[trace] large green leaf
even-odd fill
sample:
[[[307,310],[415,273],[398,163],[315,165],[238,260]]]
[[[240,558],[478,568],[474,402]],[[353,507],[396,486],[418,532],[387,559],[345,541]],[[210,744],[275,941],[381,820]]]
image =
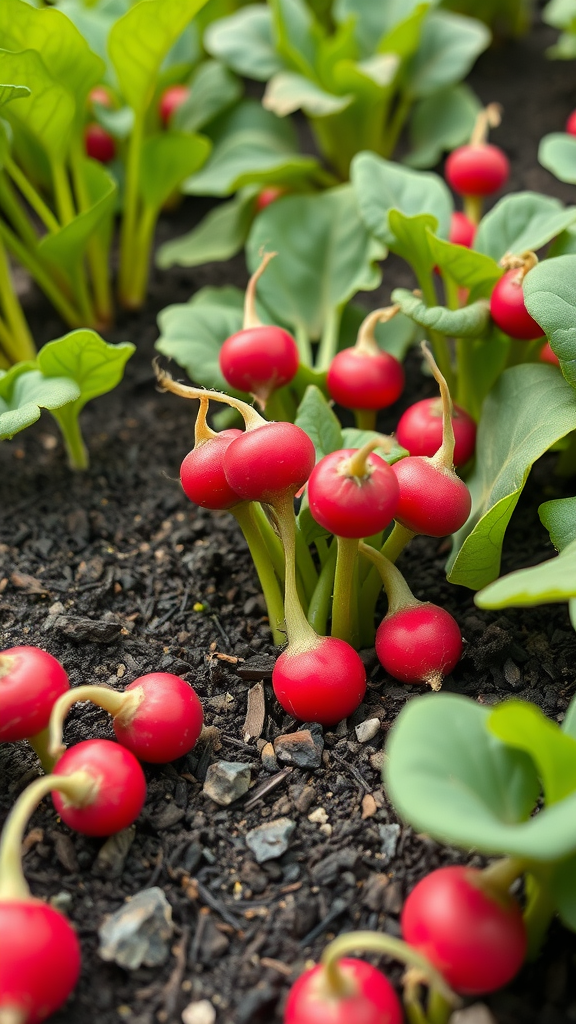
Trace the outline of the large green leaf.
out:
[[[391,297],[393,303],[397,303],[403,313],[421,326],[452,337],[475,338],[485,333],[490,319],[489,308],[486,301],[480,300],[470,305],[454,310],[441,306],[428,307],[419,296],[404,288],[398,288],[393,290]]]
[[[94,234],[106,221],[111,219],[114,212],[118,188],[114,179],[102,165],[92,160],[86,159],[81,162],[80,169],[93,200],[90,208],[76,216],[71,222],[55,232],[44,235],[38,246],[39,253],[57,268],[63,268],[73,277]]]
[[[545,332],[555,353],[558,357],[563,375],[572,386],[576,388],[576,255],[571,254],[557,257],[541,262],[526,275],[523,285],[526,307]]]
[[[544,503],[539,507],[538,512],[541,521],[550,534],[550,539],[556,549],[560,552],[576,539],[576,497],[552,500]]]
[[[211,142],[203,136],[170,131],[152,135],[145,140],[142,147],[141,167],[139,180],[140,192],[145,205],[155,210],[159,210],[163,204],[185,179],[204,164],[210,152]]]
[[[190,95],[176,110],[171,119],[171,127],[179,131],[190,132],[198,131],[238,100],[242,94],[242,86],[237,77],[221,63],[215,60],[201,62],[190,84]]]
[[[113,389],[122,378],[126,362],[136,349],[132,343],[108,344],[94,330],[80,329],[71,332],[61,338],[48,343],[39,352],[37,361],[40,369],[46,377],[67,376],[79,386],[80,394],[71,408],[76,416],[88,401]]]
[[[466,76],[477,58],[489,45],[491,37],[489,30],[478,20],[444,11],[434,11],[424,21],[420,45],[408,69],[408,81],[407,90],[412,97],[425,97],[459,81]]]
[[[317,195],[288,196],[266,208],[254,223],[247,243],[247,262],[252,273],[260,263],[261,248],[277,251],[278,255],[269,265],[258,286],[259,295],[274,317],[296,329],[304,328],[312,339],[318,339],[333,316],[358,290],[372,290],[380,282],[380,272],[374,262],[385,255],[383,247],[372,238],[358,215],[354,193],[350,185],[344,185]]]
[[[430,5],[419,0],[389,0],[385,3],[374,3],[370,0],[335,0],[333,7],[333,16],[337,22],[342,23],[351,18],[355,18],[355,35],[364,57],[373,53],[377,43],[381,52],[398,52],[394,47],[394,36],[401,37],[407,35],[412,23],[416,22],[416,39],[410,38],[409,52],[416,48],[421,21]]]
[[[21,123],[46,152],[52,161],[61,162],[66,159],[75,112],[75,102],[69,91],[51,76],[37,51],[30,49],[18,53],[0,52],[0,80],[25,85],[30,91],[30,95],[12,100],[5,110],[7,119]]]
[[[30,90],[27,86],[3,84],[4,85],[0,85],[0,108],[12,100],[18,98],[24,98],[30,95]]]
[[[207,27],[204,39],[205,47],[211,55],[220,59],[240,75],[259,80],[266,81],[283,68],[283,62],[277,54],[274,43],[272,25],[272,14],[268,7],[261,3],[245,6],[231,16],[218,20]]]
[[[281,118],[301,108],[308,117],[326,117],[340,112],[348,107],[354,99],[353,95],[335,95],[323,89],[314,82],[295,72],[289,71],[281,71],[272,77],[268,83],[262,102],[265,107]]]
[[[488,719],[487,728],[507,746],[526,752],[535,763],[543,787],[546,806],[556,803],[576,792],[576,740],[562,731],[559,726],[544,715],[536,705],[517,700],[508,700],[496,707]]]
[[[576,541],[574,541],[558,555],[533,567],[515,571],[500,578],[476,595],[475,602],[481,608],[525,607],[551,603],[562,603],[576,598]]]
[[[298,408],[297,415],[294,422],[305,431],[314,443],[317,462],[326,455],[343,447],[342,432],[340,424],[330,405],[318,387],[314,385],[308,385]]]
[[[0,440],[10,438],[40,418],[42,408],[54,410],[74,401],[79,397],[80,389],[76,382],[64,375],[48,378],[31,363],[17,365],[5,374],[0,373]]]
[[[498,202],[481,221],[474,242],[474,248],[499,262],[508,251],[519,255],[528,250],[538,250],[576,220],[576,207],[565,208],[559,200],[532,192],[522,192],[506,196]]]
[[[449,581],[479,590],[495,579],[499,572],[502,542],[509,521],[533,464],[552,445],[576,427],[576,404],[573,391],[554,367],[540,364],[523,364],[509,369],[500,377],[484,404],[478,432],[475,469],[467,481],[472,497],[472,511],[468,521],[454,537],[454,547],[450,562]]]
[[[246,241],[255,211],[255,199],[258,189],[254,185],[239,191],[232,200],[220,204],[206,215],[199,225],[186,234],[160,246],[156,253],[156,265],[163,269],[175,265],[191,267],[214,261],[223,261],[231,258],[242,249]]]
[[[545,136],[540,143],[538,153],[538,161],[557,178],[562,181],[572,184],[576,184],[576,139],[572,134],[556,132]]]
[[[445,151],[450,151],[466,142],[470,136],[481,105],[478,99],[469,87],[463,84],[456,84],[437,92],[419,101],[412,112],[410,123],[410,134],[412,149],[404,161],[414,168],[424,168],[437,164]]]
[[[446,273],[460,286],[470,290],[474,298],[482,297],[489,297],[497,280],[502,276],[503,271],[492,258],[474,250],[436,237],[432,232],[428,232],[428,242],[431,254],[436,266]]]
[[[108,49],[123,95],[132,108],[139,114],[143,114],[153,99],[158,74],[163,60],[188,23],[205,4],[207,0],[139,0],[111,28],[108,39]]]

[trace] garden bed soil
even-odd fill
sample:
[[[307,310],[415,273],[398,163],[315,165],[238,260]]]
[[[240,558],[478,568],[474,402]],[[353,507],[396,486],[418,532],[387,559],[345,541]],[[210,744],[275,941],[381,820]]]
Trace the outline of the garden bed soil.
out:
[[[35,643],[62,660],[74,685],[100,681],[120,688],[143,673],[159,670],[180,674],[194,685],[204,704],[210,739],[185,758],[167,767],[147,767],[148,798],[131,846],[117,877],[97,856],[103,842],[70,833],[46,800],[34,816],[24,865],[33,893],[66,907],[82,942],[83,971],[74,995],[53,1019],[54,1024],[178,1022],[187,1003],[208,998],[217,1010],[217,1024],[280,1023],[287,989],[309,958],[318,958],[328,935],[360,926],[398,933],[402,899],[418,879],[437,866],[465,859],[397,822],[380,784],[382,750],[388,729],[413,690],[387,678],[371,650],[364,653],[370,679],[365,701],[349,722],[325,734],[322,764],[317,770],[265,771],[256,741],[242,739],[248,691],[261,678],[266,686],[265,741],[298,727],[274,702],[268,681],[273,654],[260,591],[241,534],[231,516],[193,508],[181,494],[178,465],[192,443],[193,405],[156,392],[151,368],[158,310],[205,285],[246,284],[242,257],[228,263],[154,275],[147,308],[137,316],[122,315],[109,340],[133,340],[138,347],[118,390],[87,407],[81,418],[93,462],[86,475],[67,470],[60,438],[49,416],[0,448],[0,647]],[[501,613],[478,612],[469,591],[446,584],[443,571],[448,542],[418,538],[399,561],[417,597],[441,603],[456,616],[466,641],[465,655],[444,688],[490,704],[512,696],[536,702],[553,720],[560,721],[575,688],[576,639],[564,605]],[[506,109],[504,124],[494,135],[512,157],[512,189],[531,188],[574,200],[573,190],[556,182],[536,162],[537,140],[547,131],[560,129],[575,101],[572,64],[548,63],[541,53],[554,34],[541,27],[525,39],[482,57],[471,81],[484,101],[499,100]],[[570,977],[576,963],[576,936],[554,925],[543,955],[504,991],[487,1000],[499,1024],[563,1024],[576,1018],[576,998]],[[97,928],[129,896],[158,884],[171,903],[175,928],[171,951],[163,966],[126,971],[99,958]],[[537,465],[507,532],[503,570],[536,563],[553,553],[535,510],[542,500],[570,493],[553,474],[554,456]],[[208,764],[218,759],[249,763],[255,787],[274,779],[275,787],[257,799],[254,790],[229,808],[219,808],[201,792]],[[243,839],[252,827],[285,816],[297,825],[283,857],[258,866]],[[25,743],[1,746],[3,812],[40,767]],[[74,708],[67,719],[66,742],[112,734],[107,714],[83,704]],[[65,332],[42,298],[32,291],[25,301],[39,343]],[[411,356],[406,395],[379,425],[391,431],[404,407],[434,390]],[[183,233],[205,212],[202,202],[188,201],[159,227],[160,240]],[[391,258],[385,266],[383,287],[365,303],[386,302],[392,287],[412,284],[404,266]],[[358,744],[353,726],[370,717],[380,718],[380,731],[368,744]]]

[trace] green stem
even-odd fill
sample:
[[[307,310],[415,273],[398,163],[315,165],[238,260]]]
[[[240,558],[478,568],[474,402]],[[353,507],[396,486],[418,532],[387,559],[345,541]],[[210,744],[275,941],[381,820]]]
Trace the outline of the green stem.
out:
[[[464,212],[470,221],[477,226],[482,218],[483,202],[483,196],[464,196],[463,198]]]
[[[321,567],[323,567],[328,556],[329,552],[329,546],[328,541],[326,537],[317,537],[314,542],[320,563]]]
[[[59,161],[53,161],[51,167],[57,208],[60,222],[64,226],[72,222],[76,215],[73,198],[67,171],[65,164]]]
[[[6,246],[29,272],[68,325],[74,328],[84,325],[82,317],[70,302],[36,256],[28,250],[25,246],[0,219],[0,236],[5,242]]]
[[[114,313],[110,282],[110,277],[108,261],[108,246],[104,243],[101,235],[97,232],[91,238],[88,244],[87,251],[88,262],[93,289],[98,323],[103,326],[107,326],[112,322]],[[92,206],[82,169],[84,157],[79,145],[73,145],[71,155],[71,165],[74,188],[79,209],[84,212]]]
[[[61,409],[52,411],[52,414],[56,420],[62,432],[70,468],[74,470],[86,470],[89,465],[89,455],[83,440],[76,403],[73,402]]]
[[[60,226],[57,219],[31,183],[15,162],[9,156],[5,160],[4,165],[11,178],[19,190],[31,207],[37,214],[48,231],[52,233],[56,232],[60,230]]]
[[[382,588],[382,580],[376,567],[372,567],[362,587],[360,598],[360,619],[362,634],[362,645],[368,646],[373,642],[374,615],[379,595]],[[415,535],[399,524],[395,523],[392,531],[382,547],[381,553],[390,562],[394,563],[405,546]]]
[[[119,290],[121,301],[128,306],[132,288],[133,265],[138,256],[135,252],[139,198],[139,185],[141,158],[144,130],[144,115],[138,112],[135,117],[133,129],[129,140],[126,169],[124,208],[120,234],[120,257]]]
[[[395,563],[400,554],[410,541],[414,538],[415,534],[399,523],[395,522],[392,532],[384,544],[381,550],[382,555],[391,562]]]
[[[450,391],[454,389],[455,382],[448,342],[446,336],[435,330],[428,328],[427,330],[437,364],[446,380]],[[421,268],[414,267],[423,299],[429,307],[438,305],[438,302],[432,278],[429,271],[424,272]]]
[[[319,638],[308,622],[299,599],[296,578],[296,523],[292,495],[286,495],[274,504],[274,508],[285,553],[285,595],[284,600],[285,618],[289,643],[289,650],[291,654],[310,651],[318,646]]]
[[[332,624],[331,635],[352,644],[358,629],[357,591],[354,586],[356,564],[358,551],[359,540],[355,538],[345,538],[337,536],[336,540],[337,544],[337,556],[332,607]]]
[[[293,422],[294,416],[291,409],[289,409],[290,397],[289,389],[282,388],[273,391],[269,396],[266,402],[265,411],[267,419],[271,421]]]
[[[327,371],[337,350],[341,316],[341,310],[336,307],[332,307],[329,311],[325,322],[316,358],[315,367],[316,371]]]
[[[557,910],[556,905],[551,895],[545,871],[539,871],[537,875],[532,871],[526,875],[525,881],[527,896],[527,902],[523,917],[528,936],[528,943],[527,960],[531,962],[537,959],[551,922]]]
[[[267,548],[268,555],[272,563],[275,572],[282,585],[284,585],[285,570],[284,561],[284,552],[280,538],[274,530],[265,512],[260,504],[253,502],[251,510],[251,515]]]
[[[286,638],[282,630],[285,616],[282,597],[277,578],[270,557],[269,551],[260,531],[257,517],[254,513],[254,504],[249,502],[239,504],[230,510],[240,526],[250,551],[266,603],[271,630],[275,644],[279,646],[285,643]]]
[[[380,575],[387,596],[388,604],[387,617],[407,608],[416,606],[421,603],[415,598],[402,575],[395,565],[391,562],[379,551],[368,545],[361,543],[360,548],[362,555],[372,561]]]
[[[318,574],[311,555],[309,547],[300,529],[297,524],[296,529],[296,558],[297,566],[303,585],[307,605],[313,594],[318,581]]]
[[[32,737],[28,737],[28,741],[38,757],[44,770],[47,775],[51,773],[58,759],[54,757],[49,753],[49,728],[47,727]]]
[[[370,409],[354,409],[354,413],[357,429],[362,430],[376,431],[376,423],[377,411]]]
[[[312,348],[309,335],[305,326],[301,324],[297,324],[295,331],[295,338],[300,358],[300,362],[311,368],[313,364]]]
[[[333,541],[329,548],[319,576],[317,584],[309,604],[308,613],[308,621],[319,635],[326,635],[328,618],[333,590],[336,564],[337,544]]]
[[[453,1005],[439,992],[436,989],[432,988],[429,993],[427,1008],[427,1015],[429,1024],[447,1024],[453,1012]]]
[[[386,138],[382,146],[382,152],[385,157],[389,158],[393,153],[398,141],[401,132],[411,108],[413,101],[408,95],[404,94],[398,101],[393,116],[386,133]]]
[[[38,235],[26,212],[23,208],[19,198],[6,174],[0,172],[0,203],[15,230],[20,236],[24,244],[34,251],[39,241]]]
[[[152,246],[155,228],[158,215],[158,210],[148,205],[144,205],[141,212],[140,221],[136,229],[135,250],[132,255],[134,261],[130,281],[130,285],[123,293],[122,301],[129,309],[137,309],[141,307],[145,298],[148,283],[150,267],[150,251]]]
[[[0,238],[0,304],[8,331],[8,337],[2,337],[2,346],[10,361],[15,363],[21,361],[36,359],[36,349],[21,307],[12,285],[8,260],[4,245]]]

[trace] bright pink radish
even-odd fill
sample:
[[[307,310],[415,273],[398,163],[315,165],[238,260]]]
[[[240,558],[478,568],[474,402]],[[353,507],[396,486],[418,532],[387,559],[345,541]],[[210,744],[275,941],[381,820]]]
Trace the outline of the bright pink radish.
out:
[[[508,983],[517,973],[524,960],[527,944],[526,932],[519,904],[505,891],[489,886],[478,869],[453,866],[434,871],[417,884],[406,900],[401,919],[402,932],[405,941],[426,956],[438,969],[452,988],[465,995],[479,995],[493,991]]]
[[[278,496],[288,494],[294,495],[306,482],[315,464],[315,450],[312,441],[302,429],[294,424],[283,422],[271,422],[252,430],[248,430],[232,442],[225,452],[223,462],[224,472],[229,485],[242,499],[273,503]]]
[[[16,741],[34,736],[47,727],[53,705],[60,695],[69,690],[68,676],[59,661],[47,652],[32,646],[8,648],[0,653],[0,741]]]
[[[224,474],[223,463],[223,455],[232,441],[242,435],[242,431],[232,428],[221,432],[192,449],[184,459],[180,471],[181,484],[186,496],[197,505],[214,510],[228,509],[237,504],[240,499],[236,492],[231,488]]]
[[[102,163],[107,163],[113,160],[116,152],[116,146],[114,138],[101,125],[96,122],[91,122],[86,125],[84,135],[85,149],[88,156]]]
[[[272,679],[274,692],[279,702],[286,712],[299,720],[318,722],[324,726],[333,725],[352,714],[361,702],[366,691],[366,672],[362,661],[357,653],[345,642],[333,637],[317,638],[317,646],[309,650],[291,652],[289,648],[279,656],[273,670]]]
[[[487,143],[476,145],[465,145],[455,150],[448,156],[445,167],[445,176],[448,183],[456,193],[462,196],[487,196],[497,191],[507,182],[510,171],[510,164],[505,154],[499,147]]]
[[[286,189],[281,186],[272,186],[274,185],[263,188],[258,194],[255,205],[257,212],[260,212],[268,206],[280,198],[286,193]]]
[[[148,674],[138,678],[126,688],[125,694],[137,695],[139,703],[132,710],[129,706],[114,717],[114,731],[119,742],[142,760],[153,763],[166,763],[181,757],[193,748],[201,732],[203,721],[203,712],[201,702],[192,687],[182,679],[172,674],[159,672]]]
[[[190,88],[185,85],[173,85],[164,90],[160,99],[159,106],[159,113],[163,126],[167,127],[174,113],[188,98],[190,94]]]
[[[493,290],[490,302],[490,312],[493,320],[502,331],[515,339],[528,340],[539,338],[543,336],[542,328],[530,315],[525,307],[522,283],[524,275],[522,269],[516,268],[509,269],[496,284]]]
[[[81,967],[79,942],[74,929],[61,914],[39,899],[0,900],[0,944],[3,952],[0,958],[0,1017],[9,1010],[21,1015],[14,1018],[19,1024],[37,1024],[53,1014],[66,1000],[75,986]]]
[[[392,468],[396,475],[399,486],[399,499],[395,519],[403,526],[414,533],[435,537],[448,536],[461,528],[468,518],[471,508],[471,495],[465,483],[453,473],[434,464],[433,459],[422,457],[408,457],[394,464]]]
[[[576,110],[574,110],[569,116],[567,120],[565,129],[567,133],[576,136]]]
[[[401,396],[404,386],[404,373],[401,363],[393,356],[383,351],[373,354],[369,354],[352,347],[340,351],[333,359],[327,374],[327,386],[331,398],[339,404],[348,409],[376,409],[384,408],[394,403]]]
[[[98,104],[107,108],[111,108],[113,105],[113,100],[109,90],[105,85],[95,86],[89,93],[88,100],[90,105]]]
[[[141,812],[146,796],[146,783],[142,769],[135,756],[121,745],[108,740],[93,739],[81,742],[67,750],[54,767],[54,779],[78,774],[93,780],[89,796],[76,805],[70,797],[58,792],[53,792],[53,802],[58,813],[68,826],[87,835],[98,836],[109,836],[131,825]]]
[[[547,363],[557,366],[559,366],[559,360],[557,356],[552,349],[549,342],[547,341],[540,352],[539,357],[539,361]]]
[[[449,242],[470,248],[474,241],[476,230],[476,225],[463,213],[459,211],[452,212],[449,236]]]
[[[273,391],[290,383],[298,370],[299,360],[298,350],[294,338],[282,328],[272,325],[263,325],[244,329],[229,337],[222,346],[219,357],[220,369],[228,384],[235,389],[251,393],[265,401]]]
[[[438,450],[442,443],[443,424],[441,399],[429,398],[420,401],[409,407],[400,418],[396,431],[397,442],[412,455],[432,457]],[[452,423],[455,437],[454,462],[455,466],[464,465],[474,454],[476,435],[476,424],[466,411],[453,404]]]
[[[398,483],[393,470],[382,458],[374,453],[369,454],[362,459],[363,471],[355,472],[354,459],[360,456],[359,450],[345,449],[330,453],[319,461],[312,471],[308,484],[308,498],[312,515],[317,522],[330,532],[340,537],[355,538],[371,536],[385,529],[395,516],[399,495]]]
[[[338,970],[345,988],[344,992],[337,992],[330,986],[324,966],[320,964],[301,975],[294,984],[289,994],[285,1009],[284,1024],[402,1024],[403,1014],[399,1000],[391,984],[381,972],[364,961],[351,958],[344,958],[338,962]]]
[[[377,630],[375,646],[378,659],[388,674],[401,682],[411,684],[427,683],[437,690],[443,677],[452,671],[460,659],[462,651],[462,639],[458,625],[452,616],[442,608],[432,603],[420,603],[395,612],[384,619]]]

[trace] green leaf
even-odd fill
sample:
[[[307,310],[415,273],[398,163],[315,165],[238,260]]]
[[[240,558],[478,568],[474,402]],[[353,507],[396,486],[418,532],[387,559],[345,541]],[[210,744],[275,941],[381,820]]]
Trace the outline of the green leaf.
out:
[[[384,777],[388,794],[400,816],[416,829],[444,842],[490,854],[500,853],[542,861],[552,861],[573,851],[576,843],[576,794],[530,818],[540,789],[533,763],[524,753],[504,745],[486,728],[490,710],[463,696],[441,693],[413,698],[403,709],[389,735]]]
[[[557,550],[561,551],[576,539],[576,497],[552,500],[544,503],[538,509],[539,518],[549,533],[551,542]]]
[[[153,99],[158,74],[163,60],[188,23],[205,4],[207,0],[139,0],[111,28],[108,39],[108,50],[124,97],[137,114],[143,114]]]
[[[460,286],[471,290],[476,298],[481,296],[489,297],[497,280],[502,276],[503,271],[492,258],[472,249],[437,238],[432,232],[428,232],[428,243],[434,263]]]
[[[100,164],[93,160],[85,159],[80,162],[80,170],[94,203],[88,209],[75,217],[71,222],[55,232],[45,234],[38,245],[38,253],[57,268],[62,268],[73,277],[91,239],[106,220],[111,220],[114,212],[118,188],[115,181],[107,170]]]
[[[272,14],[269,8],[260,3],[246,6],[231,16],[218,20],[207,27],[204,38],[204,46],[211,55],[221,60],[240,75],[262,81],[266,81],[283,68],[284,64],[276,52],[273,36]]]
[[[0,378],[0,440],[10,438],[40,418],[42,408],[54,410],[74,401],[79,396],[80,390],[76,382],[64,375],[47,379],[40,370],[34,368],[34,364],[18,364]]]
[[[399,303],[402,312],[423,327],[434,330],[451,337],[475,338],[485,333],[490,320],[489,307],[486,301],[482,300],[455,310],[440,306],[429,307],[417,296],[407,289],[398,288],[393,290],[391,297],[393,303]]]
[[[542,13],[542,20],[547,24],[559,29],[567,28],[571,27],[572,23],[576,23],[576,0],[551,0],[546,5]]]
[[[490,42],[491,34],[485,25],[475,19],[444,11],[432,11],[424,21],[420,45],[409,67],[407,89],[410,96],[419,98],[428,96],[457,82],[466,77],[478,56],[486,49]]]
[[[550,888],[557,907],[559,916],[564,925],[576,932],[576,855],[556,866],[550,882]]]
[[[429,222],[430,227],[437,227],[437,233],[442,237],[448,237],[453,204],[449,190],[440,177],[432,173],[415,171],[383,159],[371,153],[364,152],[355,155],[351,167],[351,180],[356,193],[360,214],[370,231],[382,242],[392,248],[397,240],[396,236],[390,224],[390,212],[395,210],[410,218],[423,214],[429,215],[435,219]]]
[[[3,85],[0,85],[0,107],[14,99],[26,97],[30,95],[30,90],[27,86],[19,85],[12,85],[7,84]]]
[[[12,100],[5,110],[7,120],[21,123],[47,153],[52,161],[61,162],[66,159],[75,112],[75,103],[71,94],[49,74],[39,54],[34,50],[26,50],[19,53],[0,52],[0,80],[23,83],[30,91],[30,95]]]
[[[463,84],[450,86],[419,101],[412,112],[410,123],[410,137],[413,149],[404,160],[412,168],[424,168],[437,164],[445,151],[450,151],[467,142],[470,136],[481,105],[477,98],[470,88]]]
[[[506,370],[484,402],[478,433],[475,467],[467,482],[472,495],[472,510],[469,520],[454,537],[453,553],[449,562],[449,581],[477,590],[484,587],[498,576],[503,537],[532,465],[549,447],[576,427],[576,404],[572,390],[554,367],[540,364],[522,364]]]
[[[559,200],[532,192],[522,192],[503,197],[481,221],[474,242],[475,249],[488,255],[498,262],[508,251],[519,255],[528,250],[538,250],[576,220],[576,207],[565,208]]]
[[[127,138],[132,132],[134,125],[134,112],[130,106],[124,106],[118,109],[110,109],[96,102],[93,106],[95,119],[102,127],[116,138],[121,140]]]
[[[568,228],[555,238],[549,248],[547,254],[547,258],[576,253],[576,231],[572,228]]]
[[[47,378],[65,376],[73,380],[78,386],[80,393],[73,406],[72,412],[77,415],[88,401],[113,389],[122,379],[126,362],[136,349],[132,343],[108,344],[94,330],[80,329],[71,332],[59,339],[47,343],[39,352],[37,361],[40,369]]]
[[[314,443],[317,462],[326,455],[343,447],[342,432],[339,422],[330,405],[318,387],[314,385],[308,385],[298,408],[295,424],[305,431]]]
[[[255,206],[254,202],[258,189],[253,186],[239,191],[232,200],[220,204],[208,213],[199,225],[186,234],[159,247],[156,253],[156,264],[163,270],[175,265],[190,267],[218,261],[228,260],[241,250],[245,244],[254,215]]]
[[[316,21],[312,12],[303,0],[270,0],[274,27],[274,32],[277,52],[289,67],[305,75],[314,75],[317,60],[319,43],[326,33]]]
[[[381,435],[374,431],[351,428],[345,428],[342,432],[342,448],[348,448],[359,449],[367,443]],[[408,455],[407,450],[403,448],[395,442],[389,451],[379,448],[374,449],[375,454],[391,465]]]
[[[281,71],[272,77],[268,83],[262,102],[264,107],[279,116],[283,117],[301,108],[308,117],[325,117],[340,112],[350,105],[354,97],[350,95],[338,96],[323,89],[314,82],[297,73],[289,71]]]
[[[429,5],[418,0],[389,0],[384,4],[373,3],[369,0],[336,0],[333,7],[333,16],[338,23],[342,23],[353,17],[355,21],[355,35],[364,55],[373,54],[376,42],[381,52],[399,52],[394,47],[393,36],[406,38],[414,21],[418,30]],[[408,48],[409,52],[416,47],[419,36],[419,30],[414,40],[410,37]],[[407,55],[402,51],[401,56]]]
[[[575,739],[576,739],[576,696],[573,697],[564,717],[561,727],[563,732]]]
[[[254,222],[247,244],[247,260],[251,273],[260,264],[260,249],[276,250],[279,254],[270,264],[258,285],[259,296],[275,318],[295,329],[304,328],[312,339],[317,339],[338,310],[359,290],[370,290],[377,287],[381,277],[374,261],[383,257],[384,249],[373,239],[359,217],[352,188],[344,185],[317,195],[288,196],[266,208]]]
[[[533,759],[542,782],[546,806],[557,803],[576,791],[576,740],[566,734],[534,705],[518,700],[507,700],[494,709],[488,719],[487,727],[495,736],[508,746],[526,753]]]
[[[189,303],[173,305],[162,310],[158,317],[160,337],[155,346],[160,353],[174,360],[185,369],[191,380],[203,386],[233,393],[221,373],[219,365],[219,353],[224,340],[242,328],[244,295],[237,288],[206,288],[195,294]]]
[[[401,313],[397,313],[392,319],[377,324],[374,331],[378,346],[402,362],[416,335],[416,326],[412,320]],[[348,347],[352,347],[356,341],[359,328],[367,313],[366,309],[353,303],[348,303],[344,308],[340,325],[338,350]]]
[[[58,9],[68,17],[76,27],[87,42],[93,52],[108,64],[107,41],[109,32],[112,26],[119,17],[126,13],[130,6],[130,0],[108,0],[95,6],[87,7],[83,0],[58,0]],[[103,78],[111,84],[116,85],[109,67]]]
[[[171,120],[171,128],[190,133],[198,131],[239,99],[242,94],[242,86],[236,76],[217,60],[209,60],[203,62],[196,71],[190,85],[190,95],[176,110]]]
[[[572,134],[556,132],[545,136],[539,143],[538,158],[541,165],[551,172],[558,180],[572,184],[576,184],[576,139]]]
[[[475,602],[480,608],[529,607],[541,604],[562,603],[576,597],[576,540],[558,555],[536,566],[515,571],[500,578],[476,595]]]
[[[163,204],[185,179],[200,168],[208,157],[211,147],[210,141],[201,135],[191,135],[171,131],[156,134],[146,138],[142,146],[141,167],[139,179],[140,191],[144,204],[154,210],[159,210]]]
[[[565,378],[572,386],[576,388],[576,255],[570,254],[542,261],[525,276],[523,287],[526,307],[545,332],[552,348],[560,362],[560,367]]]

